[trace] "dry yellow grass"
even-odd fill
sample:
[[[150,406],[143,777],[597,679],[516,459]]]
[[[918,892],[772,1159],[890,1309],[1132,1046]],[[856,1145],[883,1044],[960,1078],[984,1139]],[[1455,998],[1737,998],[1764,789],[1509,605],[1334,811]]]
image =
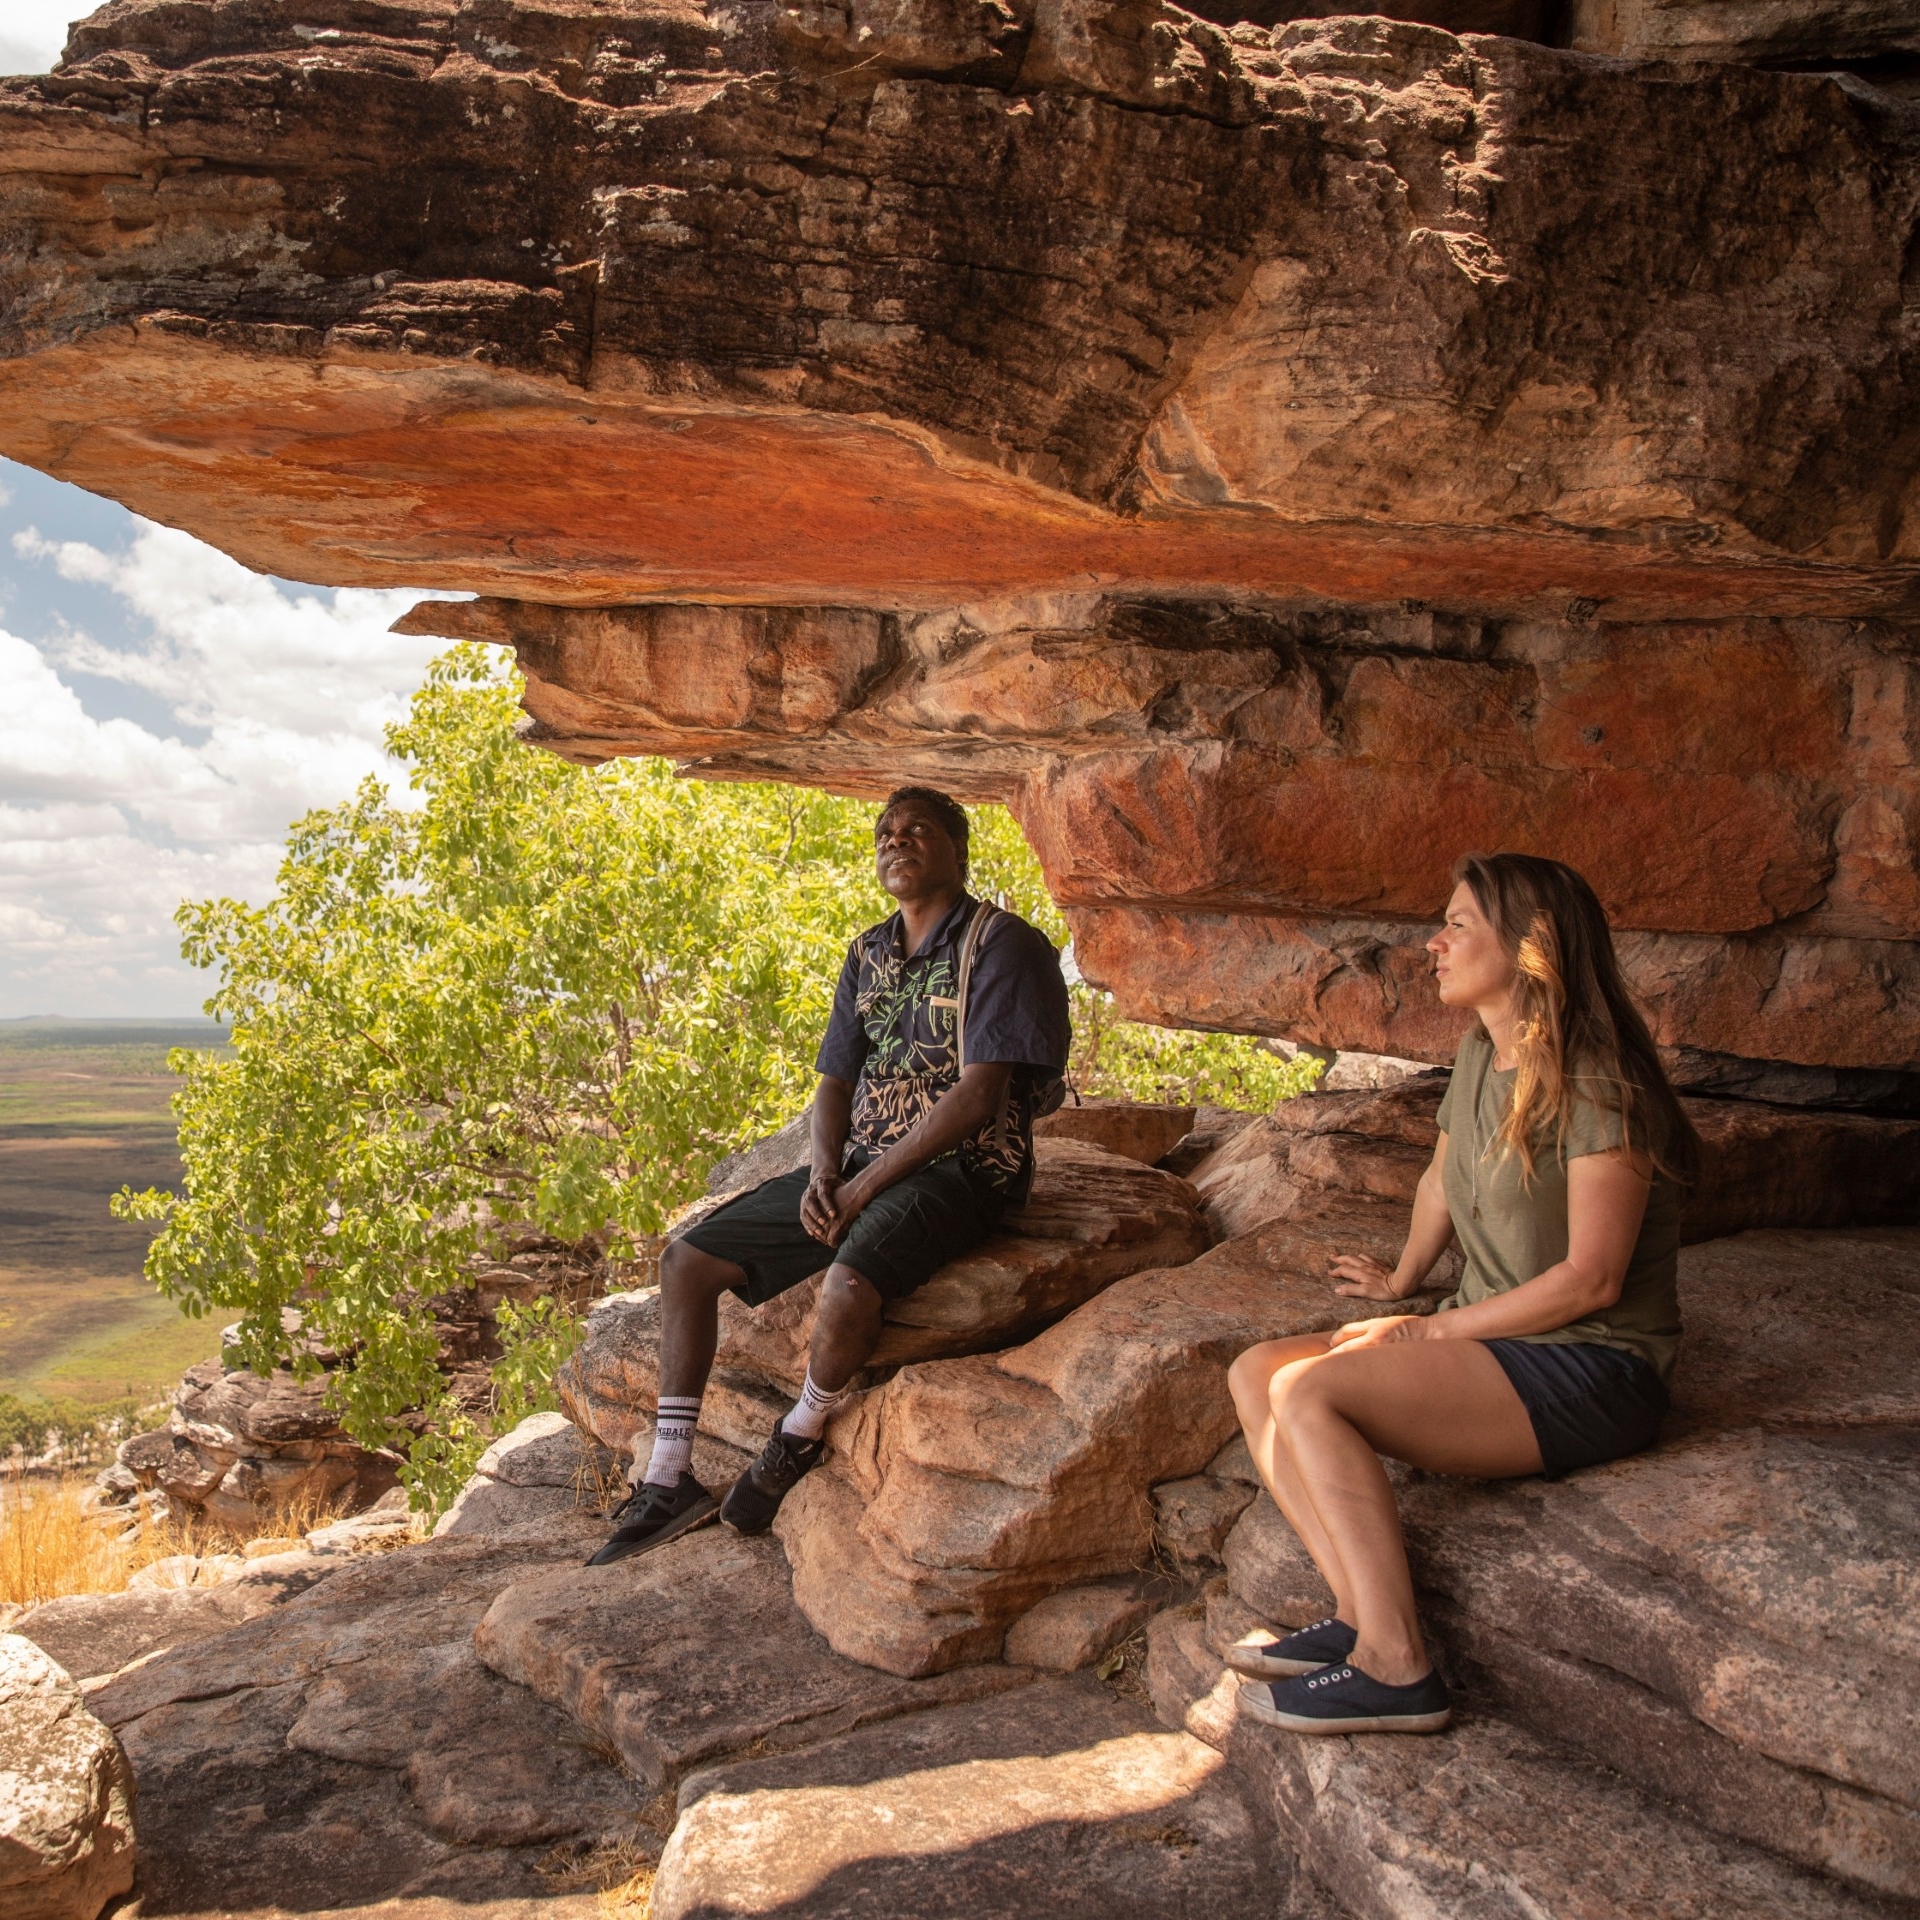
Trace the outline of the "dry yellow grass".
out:
[[[244,1532],[218,1525],[148,1521],[131,1542],[118,1540],[128,1524],[122,1516],[93,1517],[81,1504],[91,1482],[76,1475],[53,1480],[0,1474],[0,1604],[30,1605],[71,1594],[123,1591],[134,1574],[158,1560],[178,1554],[203,1555],[241,1551],[251,1539],[297,1537],[342,1516],[337,1505],[307,1500],[284,1512],[263,1516],[258,1526]]]

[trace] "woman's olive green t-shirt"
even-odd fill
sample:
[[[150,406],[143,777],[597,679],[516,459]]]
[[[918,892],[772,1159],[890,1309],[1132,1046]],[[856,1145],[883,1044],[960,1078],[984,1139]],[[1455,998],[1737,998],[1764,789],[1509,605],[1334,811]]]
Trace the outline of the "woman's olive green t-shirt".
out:
[[[1437,1120],[1449,1139],[1442,1184],[1467,1267],[1461,1284],[1440,1310],[1464,1306],[1519,1286],[1567,1258],[1568,1249],[1568,1160],[1621,1146],[1623,1131],[1619,1111],[1589,1099],[1577,1099],[1561,1152],[1548,1139],[1538,1146],[1531,1185],[1523,1183],[1520,1159],[1496,1140],[1511,1103],[1515,1071],[1495,1069],[1492,1043],[1478,1028],[1462,1042]],[[1556,1330],[1511,1337],[1544,1344],[1601,1343],[1647,1359],[1664,1383],[1671,1375],[1681,1330],[1677,1293],[1680,1193],[1672,1179],[1657,1172],[1619,1299],[1613,1306]]]

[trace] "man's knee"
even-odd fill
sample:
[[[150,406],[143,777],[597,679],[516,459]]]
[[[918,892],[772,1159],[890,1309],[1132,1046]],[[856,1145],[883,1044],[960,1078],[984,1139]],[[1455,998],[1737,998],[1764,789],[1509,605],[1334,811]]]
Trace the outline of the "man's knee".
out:
[[[835,1326],[855,1326],[878,1321],[884,1309],[884,1300],[872,1283],[852,1268],[835,1262],[826,1272],[819,1300],[818,1322]]]
[[[680,1239],[668,1241],[660,1256],[659,1277],[663,1294],[683,1298],[716,1297],[743,1276],[740,1269]]]

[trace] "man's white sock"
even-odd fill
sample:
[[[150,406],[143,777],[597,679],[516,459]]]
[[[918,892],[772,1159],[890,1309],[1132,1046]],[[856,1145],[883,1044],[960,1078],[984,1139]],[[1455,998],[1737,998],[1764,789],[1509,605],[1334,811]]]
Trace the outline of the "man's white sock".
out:
[[[829,1416],[845,1396],[846,1389],[830,1392],[819,1389],[809,1369],[799,1400],[781,1422],[780,1430],[789,1436],[808,1441],[818,1440],[822,1435]]]
[[[696,1429],[703,1396],[679,1397],[663,1396],[659,1399],[652,1451],[642,1483],[673,1487],[690,1466]]]

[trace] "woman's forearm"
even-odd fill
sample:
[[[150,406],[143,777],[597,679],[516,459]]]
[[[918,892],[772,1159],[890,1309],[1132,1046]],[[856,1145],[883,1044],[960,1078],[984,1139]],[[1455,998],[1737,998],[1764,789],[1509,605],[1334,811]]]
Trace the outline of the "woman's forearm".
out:
[[[1428,1338],[1490,1340],[1556,1330],[1604,1309],[1618,1299],[1619,1287],[1565,1260],[1519,1286],[1433,1317],[1424,1324]]]
[[[1420,1287],[1453,1240],[1453,1228],[1438,1164],[1429,1167],[1418,1184],[1408,1237],[1393,1274],[1393,1283],[1400,1298],[1408,1296]]]

